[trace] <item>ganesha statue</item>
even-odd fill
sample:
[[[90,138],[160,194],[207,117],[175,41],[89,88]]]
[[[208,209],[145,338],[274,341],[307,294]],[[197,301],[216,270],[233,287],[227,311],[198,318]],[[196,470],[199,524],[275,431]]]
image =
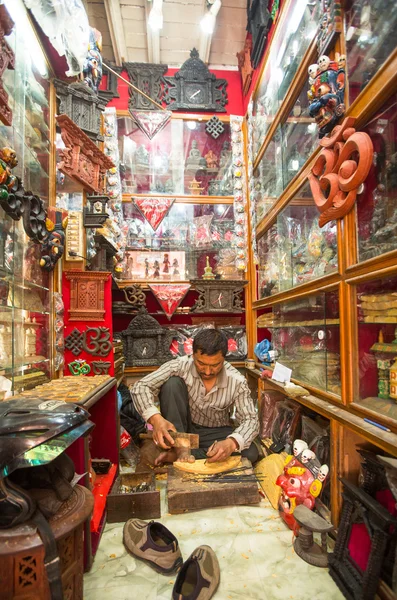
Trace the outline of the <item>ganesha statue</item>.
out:
[[[324,482],[329,473],[329,469],[327,465],[321,465],[314,452],[309,449],[305,441],[297,439],[293,445],[293,455],[287,456],[284,465],[284,472],[276,479],[276,485],[280,486],[282,491],[279,502],[279,509],[280,515],[290,529],[297,533],[298,525],[293,514],[296,507],[301,504],[306,506],[311,510],[314,508],[316,499],[321,493]]]
[[[310,65],[308,70],[310,87],[308,93],[308,98],[310,103],[309,110],[310,116],[314,118],[319,128],[319,137],[322,138],[333,129],[339,119],[345,112],[344,98],[345,82],[345,56],[340,56],[337,61],[332,61],[328,56],[324,55],[319,58],[318,63]]]

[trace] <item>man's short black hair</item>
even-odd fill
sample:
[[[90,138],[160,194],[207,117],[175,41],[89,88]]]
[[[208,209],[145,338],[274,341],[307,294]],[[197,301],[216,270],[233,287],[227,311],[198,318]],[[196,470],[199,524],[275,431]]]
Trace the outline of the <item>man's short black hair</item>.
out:
[[[228,350],[228,343],[226,337],[222,331],[215,329],[208,328],[200,332],[194,337],[193,344],[193,354],[199,351],[203,354],[211,356],[221,352],[223,357],[225,358]]]

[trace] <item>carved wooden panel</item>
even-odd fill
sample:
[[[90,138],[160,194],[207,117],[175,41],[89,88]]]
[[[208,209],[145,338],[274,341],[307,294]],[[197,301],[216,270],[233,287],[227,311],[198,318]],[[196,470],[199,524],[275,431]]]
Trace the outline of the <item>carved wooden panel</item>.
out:
[[[208,281],[201,279],[195,279],[190,281],[199,295],[193,307],[190,312],[203,313],[210,313],[214,312],[221,313],[236,313],[244,311],[242,300],[242,291],[247,282],[246,280],[218,280]]]
[[[106,170],[115,167],[111,159],[105,155],[85,133],[66,115],[63,114],[56,117],[57,123],[61,130],[62,139],[66,147],[60,152],[62,160],[57,166],[59,170],[72,179],[83,185],[86,190],[92,193],[102,194],[104,190]]]
[[[243,94],[245,95],[248,93],[251,83],[252,79],[253,69],[251,62],[252,39],[248,38],[247,37],[244,47],[241,51],[236,54],[238,60],[239,70],[241,75],[242,81]]]
[[[365,132],[358,132],[354,129],[355,117],[346,117],[341,125],[335,127],[329,136],[321,139],[320,144],[323,148],[311,170],[308,177],[314,201],[321,214],[319,221],[320,227],[333,220],[342,218],[353,208],[360,186],[365,182],[372,164],[374,150],[371,138]]]
[[[59,113],[68,115],[74,122],[85,133],[94,141],[103,141],[103,137],[101,134],[101,117],[106,105],[106,101],[97,96],[93,91],[82,82],[69,84],[60,80],[55,80],[57,98],[59,99]]]
[[[162,78],[168,69],[168,65],[137,63],[127,62],[123,64],[128,73],[129,79],[132,84],[158,103],[160,104],[162,99]],[[128,105],[129,110],[158,110],[156,106],[151,102],[131,88],[129,88],[130,99]]]
[[[83,271],[66,271],[65,276],[70,282],[70,298],[69,321],[103,321],[105,316],[104,299],[104,286],[111,273]]]
[[[8,103],[8,95],[3,86],[2,82],[2,78],[7,68],[13,70],[15,67],[15,57],[14,53],[5,39],[5,36],[9,35],[14,27],[14,23],[11,18],[4,4],[0,4],[0,9],[0,121],[10,127],[12,123],[12,111]]]

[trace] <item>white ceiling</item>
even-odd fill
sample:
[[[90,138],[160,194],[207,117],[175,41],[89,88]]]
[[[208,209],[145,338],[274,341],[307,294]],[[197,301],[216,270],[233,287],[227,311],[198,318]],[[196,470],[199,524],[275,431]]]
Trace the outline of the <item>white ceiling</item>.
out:
[[[201,34],[200,21],[207,11],[206,0],[163,0],[164,25],[157,38],[147,26],[147,18],[153,3],[143,0],[84,0],[91,25],[101,31],[103,38],[103,58],[120,63],[122,58],[125,62],[158,62],[173,67],[179,67],[189,56],[190,50],[195,46],[200,52],[200,57],[204,60],[208,59],[209,66],[213,68],[237,68],[236,53],[243,48],[246,35],[246,0],[222,0],[222,5],[218,14],[215,29],[211,39],[207,39]]]

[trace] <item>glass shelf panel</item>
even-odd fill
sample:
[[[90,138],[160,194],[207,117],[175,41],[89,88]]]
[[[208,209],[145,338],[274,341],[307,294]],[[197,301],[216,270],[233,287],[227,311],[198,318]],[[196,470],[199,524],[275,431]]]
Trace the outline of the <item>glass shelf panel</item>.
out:
[[[215,141],[205,130],[206,122],[173,119],[151,141],[137,128],[131,117],[120,117],[118,121],[118,130],[120,155],[122,163],[121,170],[122,191],[127,194],[188,195],[233,196],[230,133],[230,124],[223,123],[224,131]]]
[[[281,193],[283,189],[282,146],[282,130],[280,125],[276,131],[254,173],[254,189],[256,205],[257,222],[259,223],[272,207]]]
[[[397,388],[391,388],[391,367],[396,364],[397,354],[397,276],[388,278],[379,279],[356,286],[358,331],[358,351],[359,397],[354,400],[359,405],[386,417],[397,420]]]
[[[397,5],[395,0],[353,0],[351,7],[346,13],[346,45],[347,71],[349,87],[349,100],[351,104],[373,77],[397,45],[396,29],[397,25]]]
[[[278,362],[292,369],[292,377],[305,384],[310,385],[322,390],[340,395],[340,349],[339,326],[339,304],[337,292],[322,292],[297,300],[278,304],[273,307],[273,324],[267,327],[271,331],[273,348],[278,352]]]

